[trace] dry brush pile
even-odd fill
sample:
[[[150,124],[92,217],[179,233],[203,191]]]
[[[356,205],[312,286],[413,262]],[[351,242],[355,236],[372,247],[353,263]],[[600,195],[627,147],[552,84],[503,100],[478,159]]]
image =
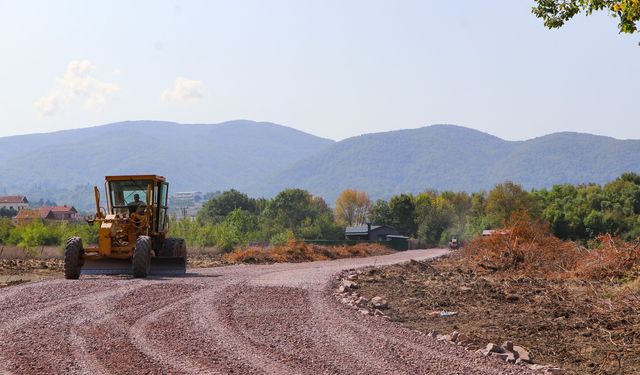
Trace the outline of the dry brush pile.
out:
[[[506,230],[494,235],[477,238],[462,250],[462,258],[467,265],[479,271],[499,272],[522,276],[533,277],[591,280],[607,280],[613,282],[635,280],[640,276],[640,241],[626,242],[607,234],[599,236],[591,244],[589,249],[575,243],[561,240],[551,234],[547,224],[531,220],[526,213],[518,213],[512,217]]]
[[[344,258],[361,257],[388,254],[394,252],[387,247],[379,244],[362,243],[351,246],[342,245],[340,246],[323,246],[315,244],[311,244],[300,241],[291,240],[285,244],[265,247],[253,246],[237,249],[230,253],[223,255],[222,260],[227,263],[252,263],[261,264],[265,263],[298,262],[303,262],[329,260]]]

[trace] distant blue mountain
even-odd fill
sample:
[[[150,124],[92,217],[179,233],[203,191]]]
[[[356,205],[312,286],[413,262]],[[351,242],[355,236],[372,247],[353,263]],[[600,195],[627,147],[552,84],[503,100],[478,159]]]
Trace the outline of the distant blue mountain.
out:
[[[286,187],[296,186],[307,189],[326,198],[331,203],[344,188],[354,188],[366,191],[374,198],[387,198],[395,194],[406,192],[416,193],[429,189],[463,191],[471,192],[492,188],[495,184],[509,180],[522,184],[525,188],[541,188],[560,183],[605,183],[628,171],[640,172],[640,140],[619,140],[607,137],[576,133],[558,133],[525,141],[507,141],[472,129],[451,125],[434,125],[423,128],[362,135],[344,140],[322,150],[318,154],[297,163],[255,187],[254,191],[267,191],[272,194]]]
[[[192,125],[153,121],[130,121],[74,130],[0,138],[0,193],[26,193],[32,199],[53,198],[63,203],[77,204],[84,208],[91,202],[90,188],[95,184],[102,186],[105,175],[118,174],[154,173],[168,177],[171,191],[191,190],[212,191],[233,188],[243,189],[257,181],[261,181],[295,162],[311,156],[334,143],[334,141],[317,137],[294,129],[270,123],[240,120],[211,125]]]
[[[209,125],[191,125],[153,121],[133,121],[59,132],[0,138],[0,194],[26,194],[30,199],[49,198],[90,210],[92,201],[91,186],[101,186],[105,174],[159,173],[169,178],[172,191],[197,190],[205,192],[234,188],[256,196],[272,196],[286,187],[299,187],[324,197],[331,205],[342,189],[351,188],[367,191],[372,198],[386,198],[402,192],[416,193],[428,189],[466,191],[470,192],[491,188],[497,183],[510,180],[523,184],[526,188],[543,188],[558,183],[605,183],[628,171],[640,173],[640,142],[578,133],[557,133],[525,141],[506,141],[485,133],[455,125],[435,125],[421,128],[363,135],[335,142],[272,123],[241,120]]]

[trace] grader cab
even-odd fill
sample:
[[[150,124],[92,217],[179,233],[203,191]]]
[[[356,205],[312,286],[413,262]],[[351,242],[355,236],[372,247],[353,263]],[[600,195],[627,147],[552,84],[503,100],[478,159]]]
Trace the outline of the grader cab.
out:
[[[105,184],[106,208],[100,205],[100,196],[98,188],[94,187],[96,207],[96,215],[86,218],[89,225],[99,225],[97,246],[84,247],[80,237],[71,237],[66,241],[64,272],[66,279],[77,279],[82,274],[131,274],[135,277],[143,278],[149,275],[173,275],[184,274],[186,270],[186,246],[183,239],[167,237],[168,229],[167,213],[168,185],[164,177],[156,175],[129,175],[127,176],[106,176]]]

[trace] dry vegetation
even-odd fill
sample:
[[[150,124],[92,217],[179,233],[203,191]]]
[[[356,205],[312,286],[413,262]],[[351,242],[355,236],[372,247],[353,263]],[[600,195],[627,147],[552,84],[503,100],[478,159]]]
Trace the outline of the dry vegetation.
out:
[[[519,214],[515,217],[505,234],[476,239],[457,254],[429,263],[416,262],[406,265],[371,270],[360,276],[361,294],[368,298],[382,294],[390,303],[390,318],[429,333],[432,329],[445,334],[457,330],[466,337],[471,349],[483,347],[489,342],[498,343],[509,340],[530,349],[535,363],[560,365],[570,374],[640,374],[640,244],[621,241],[609,236],[600,236],[590,249],[554,238],[544,225],[530,221],[526,215]],[[429,313],[442,310],[459,312],[456,316],[442,318]]]
[[[609,280],[614,281],[621,278],[638,276],[640,272],[640,242],[623,242],[609,235],[602,235],[592,242],[593,248],[589,249],[571,242],[564,241],[552,236],[546,224],[530,220],[526,213],[517,213],[512,219],[508,229],[505,234],[477,238],[461,251],[466,265],[475,268],[478,272],[487,271],[508,273],[517,276],[553,278],[576,278],[586,280]]]
[[[359,244],[352,246],[324,246],[297,241],[290,241],[285,244],[265,247],[260,247],[252,246],[236,250],[223,256],[223,261],[227,263],[255,263],[260,264],[265,263],[296,262],[303,262],[329,260],[343,258],[372,256],[388,254],[394,252],[387,247],[377,244]]]

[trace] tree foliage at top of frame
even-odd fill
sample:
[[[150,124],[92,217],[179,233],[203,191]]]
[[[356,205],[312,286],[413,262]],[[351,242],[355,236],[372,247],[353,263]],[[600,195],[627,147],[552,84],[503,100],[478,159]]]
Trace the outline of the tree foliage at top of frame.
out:
[[[638,31],[638,23],[640,20],[640,0],[536,0],[537,5],[533,7],[532,12],[538,17],[544,20],[544,25],[549,28],[558,28],[562,26],[570,19],[577,14],[583,12],[589,15],[597,11],[607,11],[613,16],[619,19],[618,29],[622,33],[634,33]]]

